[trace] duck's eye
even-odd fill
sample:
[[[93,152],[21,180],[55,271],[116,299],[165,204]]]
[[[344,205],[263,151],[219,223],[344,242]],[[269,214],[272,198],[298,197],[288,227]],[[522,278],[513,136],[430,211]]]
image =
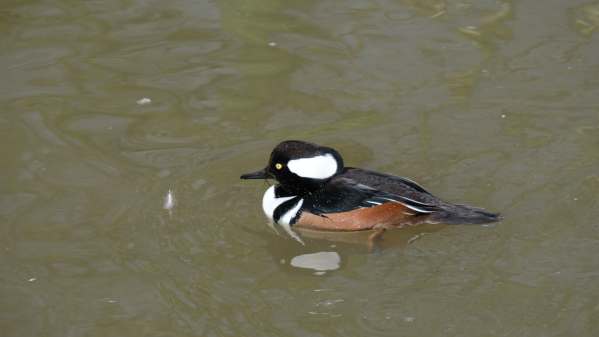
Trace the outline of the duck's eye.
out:
[[[275,166],[275,167],[277,170],[281,170],[283,167],[284,166],[280,163],[276,163]]]

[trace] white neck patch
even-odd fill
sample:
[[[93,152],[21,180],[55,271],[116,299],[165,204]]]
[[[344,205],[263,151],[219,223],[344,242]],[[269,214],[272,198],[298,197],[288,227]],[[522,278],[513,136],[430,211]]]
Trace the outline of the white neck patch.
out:
[[[280,218],[278,222],[281,227],[293,238],[303,245],[305,245],[301,238],[292,229],[290,223],[293,218],[297,216],[300,209],[303,204],[303,199],[300,199],[297,203]]]
[[[287,201],[295,197],[296,196],[282,197],[277,198],[275,194],[275,184],[267,189],[263,197],[263,203],[262,201],[263,210],[266,215],[272,223],[274,216],[274,212],[278,206]],[[293,238],[302,244],[304,244],[300,237],[291,229],[290,223],[293,218],[297,215],[300,209],[303,204],[303,199],[301,199],[279,219],[278,224]]]
[[[332,177],[337,171],[338,166],[337,161],[331,154],[320,155],[320,156],[290,160],[287,164],[290,171],[303,178],[324,179]]]
[[[278,222],[280,224],[285,227],[286,226],[290,226],[291,220],[295,217],[296,217],[300,209],[303,204],[303,199],[298,200],[295,205],[290,209],[282,216],[280,218]]]
[[[291,199],[296,196],[282,197],[277,198],[275,195],[275,184],[267,189],[263,197],[262,204],[263,210],[266,216],[272,221],[274,217],[273,216],[275,209],[280,205],[286,201]]]

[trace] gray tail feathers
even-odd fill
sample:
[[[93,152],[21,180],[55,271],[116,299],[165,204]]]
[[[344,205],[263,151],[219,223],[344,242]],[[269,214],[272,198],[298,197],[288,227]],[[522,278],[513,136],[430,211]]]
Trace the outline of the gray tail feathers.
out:
[[[496,222],[502,220],[502,216],[498,213],[492,213],[480,208],[472,207],[467,205],[447,204],[442,206],[440,211],[431,214],[431,221],[452,225],[455,224],[482,224]]]

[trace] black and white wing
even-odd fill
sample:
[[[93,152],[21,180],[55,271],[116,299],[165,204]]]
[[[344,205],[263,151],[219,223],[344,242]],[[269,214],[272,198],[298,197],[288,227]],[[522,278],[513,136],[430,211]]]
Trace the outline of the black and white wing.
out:
[[[359,183],[352,179],[343,177],[331,180],[323,189],[306,196],[305,209],[314,214],[324,214],[350,211],[355,209],[373,207],[391,202],[400,203],[411,210],[416,214],[426,214],[435,212],[439,209],[435,204],[429,203],[392,193],[385,192],[369,186]]]

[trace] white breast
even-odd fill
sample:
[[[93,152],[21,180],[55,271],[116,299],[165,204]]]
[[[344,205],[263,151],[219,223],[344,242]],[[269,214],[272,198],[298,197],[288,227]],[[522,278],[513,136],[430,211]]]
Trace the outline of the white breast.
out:
[[[296,196],[282,197],[277,198],[275,195],[275,187],[274,185],[267,189],[263,197],[262,205],[265,215],[272,221],[274,217],[273,215],[276,208],[286,201],[291,199]]]
[[[273,222],[274,217],[274,213],[277,207],[289,200],[295,198],[295,196],[283,197],[276,198],[275,191],[276,186],[274,185],[268,188],[263,197],[263,203],[262,201],[263,210],[267,217]],[[303,203],[303,199],[300,199],[295,203],[293,207],[280,217],[277,223],[293,238],[302,244],[305,244],[301,239],[291,228],[290,223],[292,219],[296,217],[300,210]]]
[[[279,219],[278,223],[283,226],[289,226],[292,220],[293,219],[297,216],[300,209],[303,204],[303,199],[298,200],[295,205],[284,214]]]

